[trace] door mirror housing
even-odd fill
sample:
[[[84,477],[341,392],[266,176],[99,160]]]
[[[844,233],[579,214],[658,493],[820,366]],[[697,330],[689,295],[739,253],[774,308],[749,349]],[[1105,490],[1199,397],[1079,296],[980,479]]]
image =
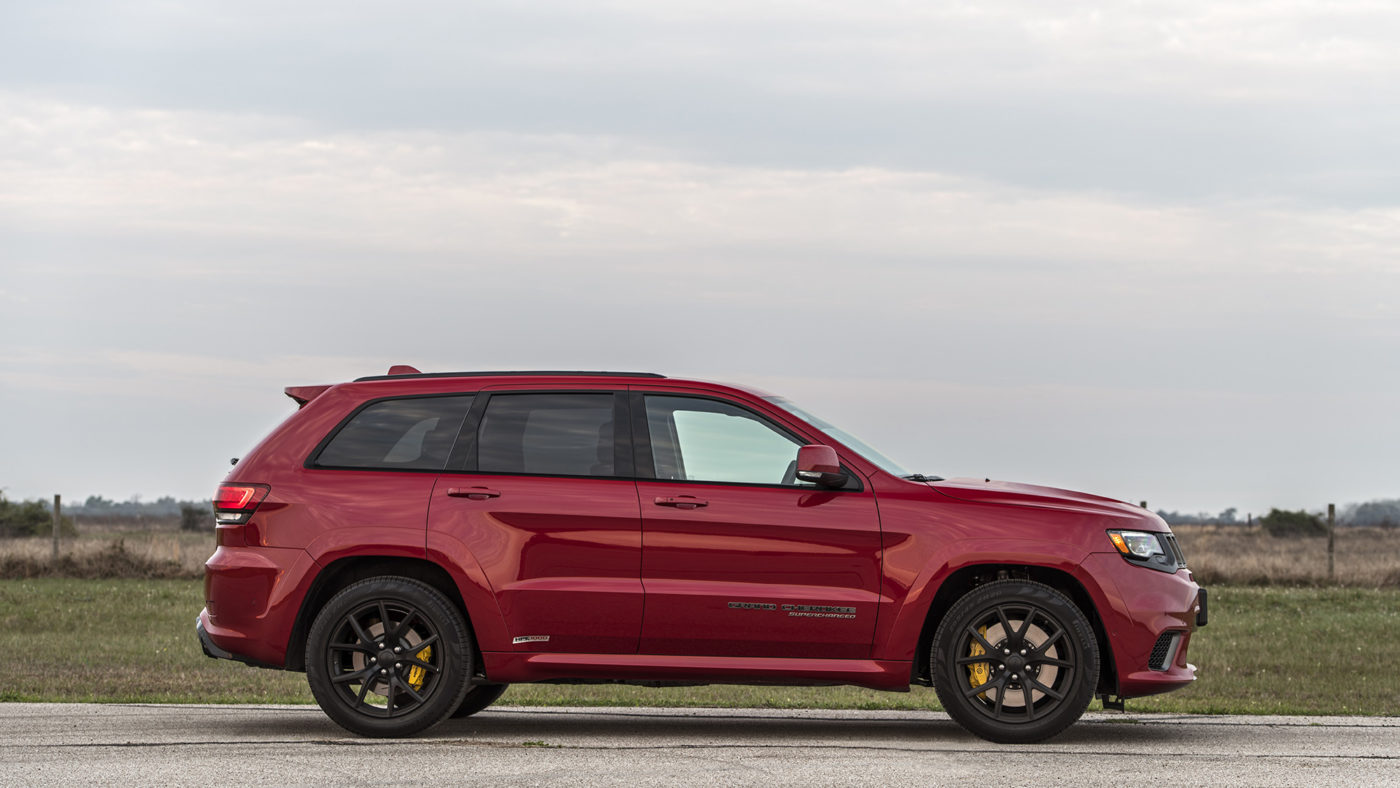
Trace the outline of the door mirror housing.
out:
[[[801,481],[813,483],[826,488],[836,488],[845,484],[848,474],[841,468],[839,459],[834,449],[824,445],[806,445],[798,448],[796,478]]]

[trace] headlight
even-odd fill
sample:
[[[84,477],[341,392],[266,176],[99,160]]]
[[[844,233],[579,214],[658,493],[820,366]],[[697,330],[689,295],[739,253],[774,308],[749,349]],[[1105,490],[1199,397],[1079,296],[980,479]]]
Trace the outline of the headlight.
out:
[[[1173,573],[1186,564],[1171,534],[1125,530],[1108,530],[1107,535],[1119,553],[1131,563],[1165,572]]]
[[[1164,555],[1165,553],[1158,540],[1157,534],[1146,532],[1112,530],[1107,532],[1111,540],[1120,553],[1126,556],[1142,559],[1149,559],[1156,555]]]

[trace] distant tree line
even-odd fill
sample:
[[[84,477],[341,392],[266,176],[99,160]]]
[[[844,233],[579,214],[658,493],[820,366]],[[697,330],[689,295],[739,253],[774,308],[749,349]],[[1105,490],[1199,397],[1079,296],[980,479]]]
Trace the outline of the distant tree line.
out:
[[[1337,511],[1337,525],[1345,527],[1369,527],[1392,528],[1400,527],[1400,499],[1383,499],[1358,504],[1354,503],[1343,506]],[[1309,512],[1305,510],[1289,511],[1274,508],[1256,520],[1268,532],[1280,535],[1289,534],[1326,533],[1325,511]],[[1244,525],[1257,518],[1239,518],[1238,509],[1231,507],[1217,514],[1203,512],[1195,514],[1158,509],[1157,513],[1170,525]]]
[[[120,502],[97,496],[89,496],[80,503],[62,503],[63,520],[62,533],[74,534],[83,521],[133,524],[137,525],[148,522],[168,521],[178,518],[181,530],[213,530],[212,504],[208,501],[178,500],[167,495],[152,501],[142,501],[138,495]],[[51,535],[53,521],[52,502],[48,500],[8,501],[0,490],[0,537]]]

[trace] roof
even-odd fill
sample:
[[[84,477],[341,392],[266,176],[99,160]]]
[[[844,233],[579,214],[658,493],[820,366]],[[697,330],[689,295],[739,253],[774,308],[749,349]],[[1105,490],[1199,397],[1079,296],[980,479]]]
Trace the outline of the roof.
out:
[[[541,370],[437,372],[425,373],[416,371],[395,373],[391,369],[391,374],[355,378],[355,382],[384,380],[435,378],[509,376],[589,377],[623,377],[646,378],[666,378],[662,374],[644,372]]]

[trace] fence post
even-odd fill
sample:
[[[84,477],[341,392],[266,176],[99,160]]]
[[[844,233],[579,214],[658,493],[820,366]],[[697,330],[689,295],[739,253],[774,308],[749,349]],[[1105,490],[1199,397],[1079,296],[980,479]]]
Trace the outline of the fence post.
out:
[[[1335,504],[1329,502],[1328,507],[1328,540],[1327,544],[1328,566],[1328,577],[1329,583],[1334,581],[1335,576],[1334,565],[1335,535]]]
[[[52,548],[52,559],[57,560],[59,553],[61,524],[62,520],[61,513],[61,496],[55,493],[53,504]]]

